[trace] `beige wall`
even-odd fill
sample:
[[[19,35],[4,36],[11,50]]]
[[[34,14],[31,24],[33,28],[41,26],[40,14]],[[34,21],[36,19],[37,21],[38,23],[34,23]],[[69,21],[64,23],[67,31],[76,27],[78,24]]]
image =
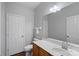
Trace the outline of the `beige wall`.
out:
[[[5,54],[5,4],[2,2],[1,15],[1,42],[2,42],[1,47],[2,51],[1,49],[2,54],[0,55],[4,56]]]
[[[62,11],[55,13],[56,14],[51,14],[47,16],[48,20],[48,37],[53,38],[59,40],[64,40],[65,42],[66,38],[66,19],[61,12]]]
[[[0,3],[0,57],[1,55],[1,1]]]
[[[5,6],[4,8],[4,3],[0,2],[0,55],[5,55],[5,8],[4,10]]]

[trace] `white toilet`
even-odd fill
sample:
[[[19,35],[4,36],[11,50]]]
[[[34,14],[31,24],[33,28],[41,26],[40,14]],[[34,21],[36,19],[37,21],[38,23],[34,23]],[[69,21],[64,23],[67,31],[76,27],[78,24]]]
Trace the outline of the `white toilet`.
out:
[[[33,46],[34,45],[30,44],[24,47],[24,48],[26,52],[26,56],[27,56],[31,55],[31,51]],[[39,39],[34,38],[34,41],[37,41]]]
[[[31,53],[32,48],[32,44],[25,46],[24,48],[26,52],[26,56],[29,56]]]

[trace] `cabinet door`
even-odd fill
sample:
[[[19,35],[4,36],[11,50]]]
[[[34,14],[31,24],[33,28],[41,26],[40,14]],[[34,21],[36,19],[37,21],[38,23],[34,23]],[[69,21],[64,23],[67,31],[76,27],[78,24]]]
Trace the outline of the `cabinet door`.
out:
[[[38,51],[39,47],[35,44],[33,44],[33,56],[38,56]]]
[[[39,56],[49,56],[49,53],[44,50],[41,48],[39,48]]]

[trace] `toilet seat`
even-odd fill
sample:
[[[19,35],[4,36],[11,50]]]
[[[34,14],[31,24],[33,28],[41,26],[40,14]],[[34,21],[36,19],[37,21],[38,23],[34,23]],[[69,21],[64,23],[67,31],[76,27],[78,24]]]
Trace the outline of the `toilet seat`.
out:
[[[30,51],[31,50],[33,45],[31,44],[29,45],[28,45],[24,47],[25,51]]]

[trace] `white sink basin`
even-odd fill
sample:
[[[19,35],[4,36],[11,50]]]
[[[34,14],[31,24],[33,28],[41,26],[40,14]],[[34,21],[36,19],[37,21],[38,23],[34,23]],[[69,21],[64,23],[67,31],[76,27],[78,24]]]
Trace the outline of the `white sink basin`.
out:
[[[60,48],[53,48],[52,50],[56,55],[61,56],[71,56],[71,55],[67,50]]]
[[[79,52],[75,50],[71,49],[68,49],[68,51],[71,55],[72,53],[72,56],[79,56]]]

